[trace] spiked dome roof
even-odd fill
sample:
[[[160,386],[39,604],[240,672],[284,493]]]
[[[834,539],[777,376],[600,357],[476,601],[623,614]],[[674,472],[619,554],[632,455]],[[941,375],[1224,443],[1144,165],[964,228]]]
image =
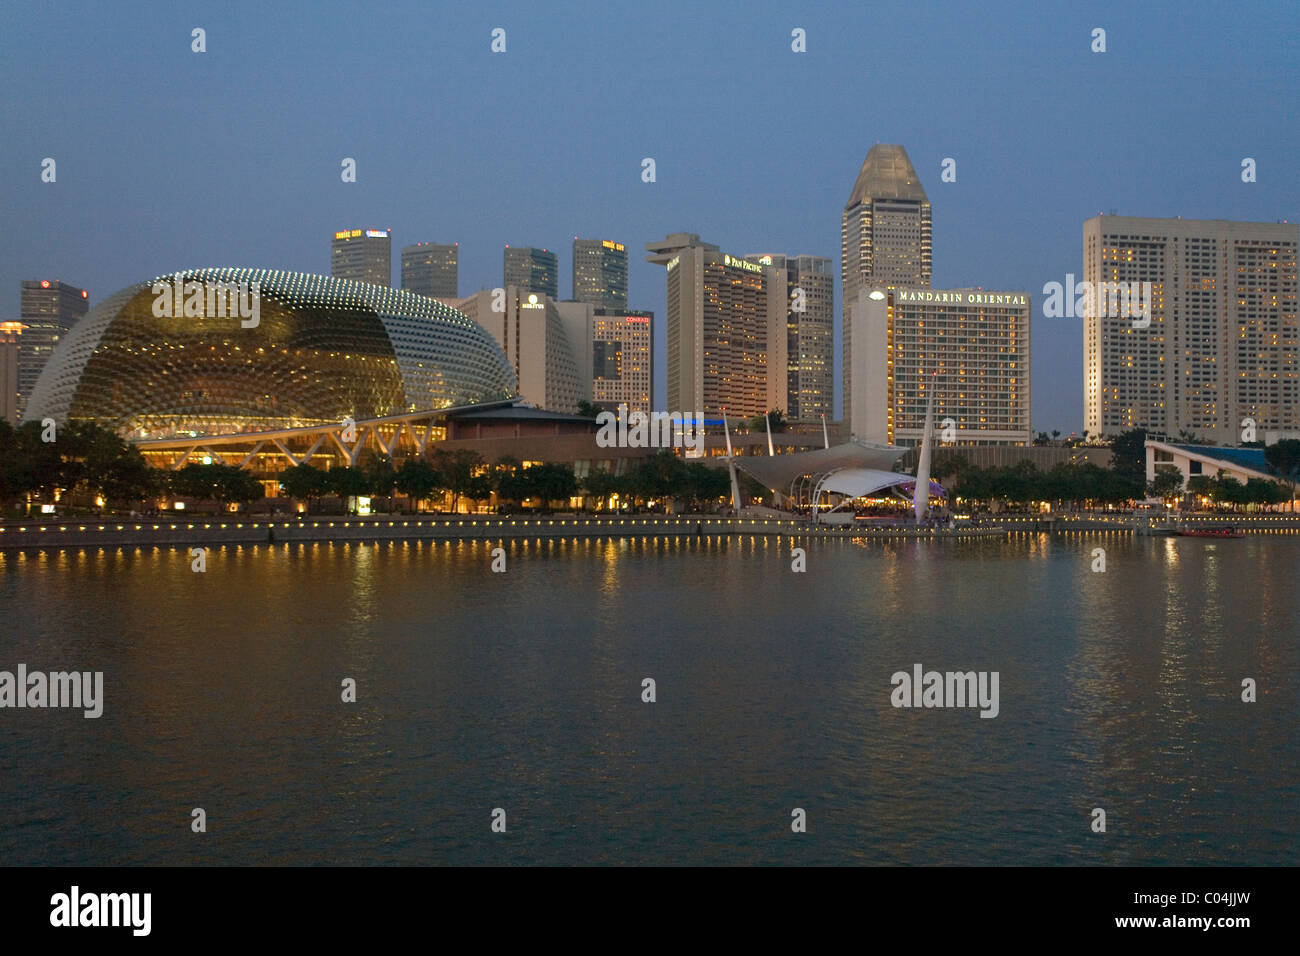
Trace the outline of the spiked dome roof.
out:
[[[514,368],[489,333],[463,314],[422,295],[350,280],[268,269],[220,268],[188,270],[131,286],[103,301],[60,342],[39,378],[26,411],[27,419],[91,420],[135,438],[225,434],[335,423],[349,416],[357,420],[505,399],[518,394]],[[155,285],[166,291],[176,280],[202,288],[219,283],[257,288],[258,319],[250,324],[223,314],[157,315]]]

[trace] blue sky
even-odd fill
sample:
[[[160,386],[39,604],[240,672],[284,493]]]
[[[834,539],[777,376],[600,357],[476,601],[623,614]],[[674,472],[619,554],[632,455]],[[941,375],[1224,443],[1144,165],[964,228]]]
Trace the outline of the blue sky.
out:
[[[260,266],[328,273],[331,232],[350,225],[392,228],[395,248],[417,241],[460,242],[462,294],[500,284],[504,244],[545,246],[560,253],[560,296],[568,297],[573,235],[616,239],[630,246],[630,305],[656,312],[656,394],[663,402],[664,273],[644,261],[644,244],[674,231],[696,232],[728,251],[826,254],[838,264],[840,215],[863,157],[875,141],[905,145],[933,202],[935,285],[1027,290],[1034,295],[1032,386],[1035,430],[1077,430],[1082,422],[1082,333],[1077,320],[1042,318],[1042,285],[1080,272],[1082,221],[1097,213],[1270,221],[1298,219],[1297,3],[1222,6],[1184,1],[1134,3],[560,3],[343,3],[5,4],[0,16],[0,317],[18,316],[20,279],[58,277],[89,289],[92,303],[133,282],[179,268],[222,265]],[[41,159],[56,158],[58,182],[40,182]],[[343,157],[357,159],[357,183],[340,182]],[[1090,52],[1092,28],[1107,30],[1107,53]],[[939,181],[944,157],[957,159],[957,183]],[[190,52],[193,27],[207,30],[207,53]],[[642,158],[656,159],[657,183],[640,181]],[[1258,182],[1241,182],[1241,160],[1256,159]],[[795,26],[807,30],[807,53],[790,51]],[[489,51],[495,27],[506,29],[507,53]]]

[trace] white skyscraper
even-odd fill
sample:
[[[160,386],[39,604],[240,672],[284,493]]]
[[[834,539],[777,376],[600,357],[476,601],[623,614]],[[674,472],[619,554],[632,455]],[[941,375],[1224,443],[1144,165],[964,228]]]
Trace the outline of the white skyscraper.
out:
[[[1293,224],[1099,216],[1083,223],[1084,279],[1091,283],[1151,283],[1149,325],[1099,307],[1101,296],[1083,317],[1085,427],[1094,434],[1112,435],[1137,427],[1175,439],[1184,431],[1197,439],[1226,444],[1240,443],[1245,420],[1252,420],[1261,440],[1267,432],[1300,431],[1300,369],[1297,364],[1297,252],[1300,228]]]

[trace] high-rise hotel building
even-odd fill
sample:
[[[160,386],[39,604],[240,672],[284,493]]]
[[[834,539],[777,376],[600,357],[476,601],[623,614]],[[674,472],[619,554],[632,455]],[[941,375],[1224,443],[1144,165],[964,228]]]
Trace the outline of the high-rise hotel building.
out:
[[[391,288],[392,281],[391,258],[391,238],[389,230],[350,228],[335,232],[333,237],[331,251],[331,275],[336,278],[356,280]]]
[[[653,353],[652,346],[653,311],[595,309],[592,318],[592,399],[594,404],[610,411],[617,411],[619,404],[626,404],[630,411],[652,412]]]
[[[21,284],[21,322],[24,326],[19,341],[17,376],[19,415],[23,411],[41,373],[58,344],[88,311],[88,291],[57,280],[24,280]]]
[[[516,373],[520,397],[545,410],[567,413],[576,413],[580,401],[591,399],[591,306],[585,303],[557,302],[547,296],[509,284],[502,290],[484,290],[456,303],[455,308],[487,331],[502,349]]]
[[[730,418],[763,415],[769,409],[787,409],[787,313],[785,271],[724,253],[692,234],[676,234],[660,242],[647,244],[648,261],[665,264],[667,272],[667,411],[715,413],[724,408]]]
[[[418,243],[404,247],[401,252],[401,289],[432,298],[458,298],[458,244]]]
[[[625,245],[606,239],[575,239],[573,245],[573,259],[572,276],[574,300],[588,303],[597,308],[617,310],[628,308],[628,259]]]
[[[787,408],[783,409],[788,420],[798,422],[815,422],[834,419],[833,342],[833,273],[830,258],[807,255],[755,254],[746,257],[749,261],[773,267],[785,273],[787,306]]]
[[[547,250],[528,247],[507,247],[504,251],[504,287],[513,286],[558,300],[558,260],[556,254]]]
[[[1113,435],[1139,426],[1154,434],[1175,438],[1185,430],[1201,440],[1237,445],[1242,439],[1243,419],[1253,419],[1260,440],[1268,433],[1293,433],[1300,429],[1300,369],[1297,364],[1297,251],[1300,228],[1294,224],[1099,216],[1083,223],[1084,279],[1091,283],[1151,283],[1150,315],[1138,318],[1102,307],[1105,298],[1096,294],[1083,317],[1085,427],[1094,434]]]
[[[951,419],[957,445],[1023,445],[1032,442],[1030,391],[1030,295],[1024,292],[1002,292],[974,289],[862,288],[849,308],[853,339],[858,349],[852,385],[845,393],[845,404],[852,416],[854,436],[866,440],[909,446],[920,443],[929,395],[934,392],[936,437],[941,438],[944,419]]]
[[[857,435],[850,399],[855,368],[863,357],[855,354],[850,312],[862,289],[929,288],[932,278],[931,205],[903,146],[878,143],[868,151],[843,213],[841,233],[843,314],[842,339],[842,382],[844,401],[844,426]]]

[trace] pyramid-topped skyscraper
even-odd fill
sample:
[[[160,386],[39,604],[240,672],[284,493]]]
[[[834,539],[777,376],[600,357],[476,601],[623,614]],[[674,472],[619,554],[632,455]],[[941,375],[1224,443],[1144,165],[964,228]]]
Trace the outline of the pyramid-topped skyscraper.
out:
[[[862,288],[930,287],[932,276],[931,204],[903,145],[875,144],[866,156],[842,216],[842,362],[845,427],[851,429],[848,397],[852,387],[852,352],[850,310]]]

